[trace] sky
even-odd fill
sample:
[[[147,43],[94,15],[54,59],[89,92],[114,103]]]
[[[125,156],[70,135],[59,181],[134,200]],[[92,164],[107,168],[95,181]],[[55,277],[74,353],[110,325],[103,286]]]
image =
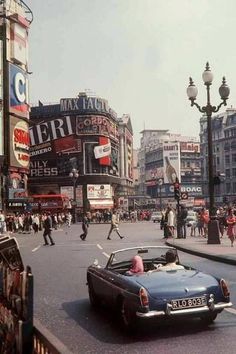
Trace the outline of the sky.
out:
[[[216,106],[221,102],[218,89],[225,75],[231,92],[227,107],[236,107],[236,55],[235,24],[236,0],[153,0],[24,0],[34,13],[34,20],[31,25],[29,35],[29,71],[33,71],[30,77],[30,103],[36,104],[40,101],[44,103],[59,103],[60,98],[76,97],[80,91],[89,90],[99,96],[108,100],[110,107],[116,111],[119,117],[130,113],[134,136],[134,147],[139,147],[142,129],[169,129],[170,133],[199,137],[199,120],[201,116],[196,107],[191,107],[186,92],[191,75],[199,91],[197,102],[203,107],[206,103],[206,91],[202,79],[202,74],[208,60],[215,78],[211,87],[211,103]],[[225,111],[226,106],[219,111]]]

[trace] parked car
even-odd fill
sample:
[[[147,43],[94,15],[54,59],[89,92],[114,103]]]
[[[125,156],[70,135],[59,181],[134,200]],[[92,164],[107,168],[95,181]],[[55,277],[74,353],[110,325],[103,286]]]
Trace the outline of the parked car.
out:
[[[157,222],[160,222],[162,218],[162,212],[160,211],[156,211],[152,213],[151,217],[151,221],[155,222],[153,223]]]
[[[87,274],[87,279],[88,291],[91,305],[95,307],[104,304],[116,310],[120,317],[125,328],[129,329],[134,328],[139,319],[146,320],[153,318],[159,319],[174,318],[184,315],[191,318],[198,317],[207,323],[212,323],[223,309],[231,306],[229,289],[224,279],[218,279],[212,276],[198,271],[185,265],[183,269],[167,271],[163,271],[147,272],[155,269],[160,265],[166,265],[165,255],[167,250],[171,249],[175,251],[177,256],[177,263],[180,264],[177,250],[171,247],[155,246],[140,247],[133,247],[112,252],[106,266],[99,265],[97,261],[92,265],[88,267]],[[130,269],[132,262],[132,258],[136,255],[141,256],[144,264],[144,272],[130,276],[126,273]]]

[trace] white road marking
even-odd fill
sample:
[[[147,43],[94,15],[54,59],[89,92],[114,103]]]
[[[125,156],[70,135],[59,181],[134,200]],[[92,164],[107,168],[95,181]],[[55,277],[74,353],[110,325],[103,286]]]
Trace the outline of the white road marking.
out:
[[[34,252],[35,252],[42,246],[40,245],[38,246],[31,251]]]
[[[103,255],[108,258],[110,257],[106,252],[102,252]]]
[[[104,248],[99,244],[97,244],[97,247],[101,250]]]
[[[225,311],[226,311],[235,315],[236,315],[236,309],[232,308],[226,308]]]

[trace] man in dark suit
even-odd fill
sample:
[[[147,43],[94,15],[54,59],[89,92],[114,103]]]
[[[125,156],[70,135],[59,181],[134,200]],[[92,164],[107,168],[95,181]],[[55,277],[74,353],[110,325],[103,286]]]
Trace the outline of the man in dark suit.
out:
[[[54,241],[51,235],[52,229],[52,219],[50,213],[51,212],[48,212],[45,219],[43,224],[44,232],[43,231],[44,243],[45,241],[44,246],[49,245],[47,238],[47,235],[50,241],[50,245],[52,246],[55,245]]]

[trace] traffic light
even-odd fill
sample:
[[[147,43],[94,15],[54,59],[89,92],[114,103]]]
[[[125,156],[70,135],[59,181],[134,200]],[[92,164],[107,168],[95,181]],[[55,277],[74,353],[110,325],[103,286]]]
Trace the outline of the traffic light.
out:
[[[178,178],[176,178],[176,182],[174,184],[174,197],[178,202],[180,199],[180,184]]]

